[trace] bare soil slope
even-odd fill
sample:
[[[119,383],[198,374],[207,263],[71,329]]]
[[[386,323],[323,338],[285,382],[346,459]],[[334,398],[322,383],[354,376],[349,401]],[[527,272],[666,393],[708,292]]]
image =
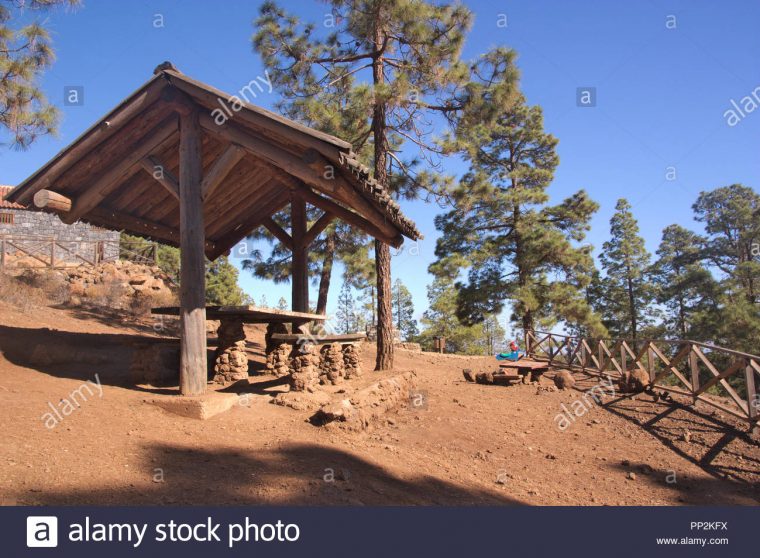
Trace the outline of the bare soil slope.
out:
[[[654,401],[648,396],[612,398],[592,408],[563,432],[557,428],[555,417],[594,383],[578,375],[576,390],[550,391],[534,385],[484,386],[464,382],[461,369],[492,367],[492,359],[397,352],[397,368],[417,371],[421,406],[409,405],[369,431],[358,433],[312,426],[307,419],[310,414],[268,404],[273,392],[283,389],[271,375],[250,376],[253,394],[248,402],[205,422],[176,416],[144,401],[172,390],[115,381],[109,371],[126,368],[127,350],[118,350],[155,334],[152,322],[141,323],[77,309],[41,308],[26,313],[0,302],[0,488],[1,504],[409,504],[576,505],[759,504],[760,452],[758,444],[719,413]],[[106,344],[115,348],[106,361],[84,358],[68,365],[34,364],[27,357],[38,342],[78,343],[83,348]],[[97,391],[52,429],[45,426],[43,415],[97,374],[102,378],[102,397]],[[260,339],[250,345],[253,370],[263,361]],[[364,351],[365,376],[372,375],[373,353]]]

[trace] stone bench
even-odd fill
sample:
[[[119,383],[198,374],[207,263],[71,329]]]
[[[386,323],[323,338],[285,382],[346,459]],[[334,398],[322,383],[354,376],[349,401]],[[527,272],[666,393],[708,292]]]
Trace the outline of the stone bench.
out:
[[[312,389],[318,384],[338,384],[345,380],[361,376],[360,350],[360,342],[366,340],[366,335],[362,333],[338,335],[328,335],[301,333],[285,333],[267,332],[267,368],[278,376],[290,375],[290,385],[292,390],[297,391]]]

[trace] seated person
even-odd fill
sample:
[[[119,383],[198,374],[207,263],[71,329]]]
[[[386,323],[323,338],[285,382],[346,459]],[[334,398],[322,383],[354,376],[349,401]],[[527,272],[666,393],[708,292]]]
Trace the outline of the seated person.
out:
[[[510,353],[503,352],[496,355],[496,360],[504,360],[517,361],[521,358],[525,356],[525,353],[519,350],[519,346],[514,339],[513,341],[510,342]]]

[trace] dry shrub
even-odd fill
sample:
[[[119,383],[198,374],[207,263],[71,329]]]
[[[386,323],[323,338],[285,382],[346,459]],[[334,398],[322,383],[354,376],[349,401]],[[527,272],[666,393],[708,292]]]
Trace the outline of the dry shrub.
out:
[[[70,286],[64,274],[58,271],[47,269],[27,269],[15,279],[17,284],[21,284],[36,290],[40,292],[43,300],[41,302],[50,302],[54,304],[66,304],[71,298]]]
[[[86,301],[94,305],[106,307],[114,309],[119,309],[124,307],[131,290],[121,282],[109,282],[107,283],[101,283],[90,286],[85,292]]]
[[[41,289],[31,286],[18,278],[0,273],[0,299],[27,312],[31,308],[44,305],[48,302],[46,297]]]
[[[151,308],[165,306],[173,306],[178,304],[177,296],[173,293],[165,291],[147,291],[135,293],[129,304],[129,312],[135,316],[143,316],[150,313]]]

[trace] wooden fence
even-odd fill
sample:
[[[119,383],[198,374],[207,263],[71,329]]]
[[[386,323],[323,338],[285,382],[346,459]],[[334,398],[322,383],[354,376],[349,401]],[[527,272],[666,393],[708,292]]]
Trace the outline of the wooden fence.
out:
[[[690,397],[693,403],[700,401],[747,422],[751,431],[760,424],[760,395],[757,390],[760,379],[760,357],[738,351],[690,340],[662,340],[590,339],[543,332],[527,332],[525,338],[527,355],[533,359],[547,361],[550,365],[583,371],[594,376],[610,375],[619,378],[632,369],[641,369],[648,373],[651,384],[661,390]],[[731,400],[726,401],[710,395],[707,390],[714,392],[722,390]]]
[[[122,259],[149,265],[156,264],[157,244],[132,244],[122,241],[62,241],[55,238],[44,238],[29,236],[0,235],[0,270],[30,267],[29,259],[35,263],[34,267],[61,268],[83,264],[96,265],[101,262]]]

